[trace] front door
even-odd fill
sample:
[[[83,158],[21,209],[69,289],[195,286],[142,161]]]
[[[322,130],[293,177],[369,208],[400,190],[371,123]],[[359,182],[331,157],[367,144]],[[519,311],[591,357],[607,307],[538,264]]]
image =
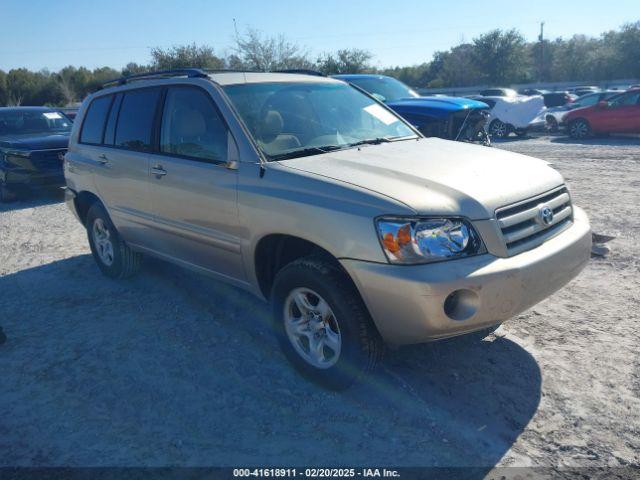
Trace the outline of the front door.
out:
[[[197,86],[174,86],[167,89],[160,123],[159,142],[159,153],[153,156],[149,168],[149,198],[154,216],[155,233],[147,244],[159,254],[192,267],[198,267],[231,280],[245,282],[245,275],[241,259],[237,202],[237,149],[225,123],[209,93]]]
[[[640,99],[640,89],[617,97],[610,101],[608,107],[601,109],[598,113],[598,117],[594,129],[598,131],[616,133],[633,133],[640,130],[640,115],[638,102]]]

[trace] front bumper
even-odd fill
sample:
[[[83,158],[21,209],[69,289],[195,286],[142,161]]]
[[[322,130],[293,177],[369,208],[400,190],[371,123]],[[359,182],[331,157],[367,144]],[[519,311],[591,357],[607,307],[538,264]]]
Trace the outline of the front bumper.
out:
[[[63,186],[65,183],[64,175],[61,170],[49,171],[36,171],[18,168],[0,168],[0,181],[10,186],[21,186],[25,187],[32,186]]]
[[[420,343],[467,333],[500,323],[540,302],[570,281],[584,268],[590,257],[591,243],[591,231],[586,214],[580,209],[574,207],[574,222],[571,227],[536,248],[508,258],[501,258],[488,254],[457,260],[424,265],[407,266],[375,263],[346,259],[341,262],[356,284],[383,339],[390,344]],[[454,299],[461,300],[461,309],[451,311],[451,293],[461,291]],[[445,312],[445,303],[449,297],[447,305],[449,314]]]

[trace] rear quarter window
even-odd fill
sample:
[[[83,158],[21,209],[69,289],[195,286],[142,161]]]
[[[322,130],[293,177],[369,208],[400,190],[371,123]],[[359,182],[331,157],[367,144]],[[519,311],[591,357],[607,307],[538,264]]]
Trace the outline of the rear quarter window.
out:
[[[109,110],[112,99],[111,95],[97,98],[92,101],[84,118],[80,138],[80,143],[97,144],[101,144],[105,123]]]

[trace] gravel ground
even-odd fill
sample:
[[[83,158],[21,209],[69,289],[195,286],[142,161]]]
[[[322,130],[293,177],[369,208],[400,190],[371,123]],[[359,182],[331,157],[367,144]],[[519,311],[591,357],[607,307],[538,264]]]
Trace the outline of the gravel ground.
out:
[[[581,276],[555,295],[507,323],[484,341],[462,338],[390,351],[379,372],[345,393],[328,393],[302,380],[285,362],[266,326],[267,306],[244,292],[152,259],[135,279],[117,282],[102,277],[90,256],[84,232],[55,192],[0,207],[0,321],[9,339],[0,349],[0,466],[168,466],[308,465],[483,466],[488,470],[495,466],[596,467],[640,464],[639,284],[640,188],[640,139],[631,138],[594,140],[577,144],[554,137],[505,141],[496,146],[552,161],[568,180],[575,202],[587,210],[596,232],[615,236],[609,257],[594,259]]]

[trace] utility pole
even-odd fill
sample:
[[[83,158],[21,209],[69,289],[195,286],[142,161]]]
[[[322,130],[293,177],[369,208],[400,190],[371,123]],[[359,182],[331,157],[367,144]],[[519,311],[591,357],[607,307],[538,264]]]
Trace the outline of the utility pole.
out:
[[[539,78],[539,82],[542,82],[544,79],[544,26],[545,22],[543,20],[540,24],[540,32],[539,36],[540,48],[540,57]]]

